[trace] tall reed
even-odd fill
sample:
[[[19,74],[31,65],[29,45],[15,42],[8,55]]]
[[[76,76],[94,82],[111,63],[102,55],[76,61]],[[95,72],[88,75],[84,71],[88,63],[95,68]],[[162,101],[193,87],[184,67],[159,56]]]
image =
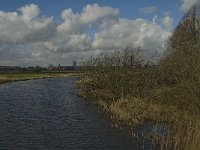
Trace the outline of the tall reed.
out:
[[[115,51],[109,54],[102,54],[95,58],[92,58],[85,62],[85,70],[86,74],[81,78],[80,85],[82,92],[88,97],[97,103],[100,102],[116,118],[130,124],[141,124],[147,121],[157,125],[167,124],[167,132],[162,135],[157,134],[155,140],[160,143],[162,149],[192,150],[196,150],[200,149],[200,18],[195,12],[198,6],[194,5],[181,21],[179,25],[167,42],[166,52],[165,56],[156,63],[151,63],[143,58],[142,52],[142,48],[126,49],[123,51]]]

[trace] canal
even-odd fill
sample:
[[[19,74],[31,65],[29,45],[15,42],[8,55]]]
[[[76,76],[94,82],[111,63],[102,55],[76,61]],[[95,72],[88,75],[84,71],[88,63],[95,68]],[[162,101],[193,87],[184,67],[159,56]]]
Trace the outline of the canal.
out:
[[[76,87],[75,83],[76,78],[72,77],[67,78],[56,78],[25,81],[2,84],[0,86],[0,150],[24,150],[28,149],[57,150],[88,150],[92,149],[96,150],[133,150],[152,149],[146,140],[134,138],[126,132],[112,127],[112,122],[107,115],[91,104],[76,95]]]

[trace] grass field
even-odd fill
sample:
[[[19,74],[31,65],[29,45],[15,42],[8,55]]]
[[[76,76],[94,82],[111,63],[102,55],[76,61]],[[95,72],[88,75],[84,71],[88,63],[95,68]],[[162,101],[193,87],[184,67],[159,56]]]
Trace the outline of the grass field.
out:
[[[28,80],[32,80],[46,78],[63,77],[65,77],[73,75],[77,75],[79,73],[73,72],[50,72],[52,73],[48,72],[40,72],[36,73],[32,72],[0,72],[0,84],[2,83],[18,81]]]

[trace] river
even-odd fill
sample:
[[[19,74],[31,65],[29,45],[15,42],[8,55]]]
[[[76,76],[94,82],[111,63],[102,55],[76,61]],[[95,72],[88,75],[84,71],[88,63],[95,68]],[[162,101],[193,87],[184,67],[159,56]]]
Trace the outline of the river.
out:
[[[76,86],[74,82],[77,78],[71,77],[66,78],[57,78],[34,80],[17,82],[2,84],[0,86],[0,150],[25,150],[29,149],[56,150],[88,150],[92,149],[96,150],[134,150],[151,149],[148,141],[142,139],[132,138],[132,136],[122,130],[111,127],[112,122],[107,115],[91,104],[76,95]]]

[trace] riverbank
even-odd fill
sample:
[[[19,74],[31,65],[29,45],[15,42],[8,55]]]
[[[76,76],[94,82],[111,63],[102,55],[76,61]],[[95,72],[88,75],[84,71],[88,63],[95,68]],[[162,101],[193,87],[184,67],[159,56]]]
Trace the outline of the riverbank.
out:
[[[49,78],[62,77],[75,76],[79,74],[78,72],[1,72],[0,75],[0,84],[1,84],[9,82],[13,82],[29,80],[34,80],[38,79]]]
[[[200,37],[200,21],[197,13],[196,4],[189,12],[188,11],[173,32],[163,45],[165,50],[164,53],[158,53],[162,49],[148,49],[153,52],[156,52],[151,56],[145,52],[148,48],[142,51],[141,47],[135,48],[128,48],[98,55],[97,57],[88,59],[85,63],[84,69],[87,74],[81,78],[78,84],[80,89],[79,95],[91,100],[94,103],[101,106],[105,111],[111,114],[111,117],[124,123],[134,127],[146,123],[150,123],[156,126],[167,126],[166,130],[163,135],[153,130],[149,135],[153,141],[159,143],[161,149],[186,150],[199,150],[200,146]]]
[[[173,53],[165,57],[156,65],[146,63],[137,56],[137,50],[126,50],[121,52],[117,51],[110,54],[100,55],[96,58],[91,59],[86,63],[85,70],[85,75],[83,75],[78,83],[80,91],[79,90],[79,95],[102,107],[115,121],[124,123],[133,127],[140,126],[146,123],[151,123],[157,130],[157,126],[167,126],[167,131],[164,132],[165,134],[160,135],[159,132],[155,132],[153,128],[149,135],[152,141],[159,144],[163,149],[186,150],[194,149],[195,150],[199,149],[200,145],[200,119],[199,115],[200,111],[200,74],[199,70],[200,66],[195,64],[200,64],[198,54],[197,55],[199,49],[195,47],[191,56],[187,54],[187,52],[177,50]]]
[[[189,90],[192,90],[192,87],[186,88],[185,85],[181,85],[174,87],[167,87],[159,88],[151,90],[151,94],[143,98],[139,97],[129,96],[123,96],[117,100],[114,90],[118,89],[96,89],[100,86],[93,87],[95,82],[93,77],[88,77],[84,76],[78,83],[79,87],[79,95],[87,100],[90,100],[93,104],[97,105],[110,115],[111,119],[113,119],[116,124],[116,127],[120,127],[121,124],[124,124],[134,128],[145,125],[147,123],[152,124],[152,130],[145,136],[150,139],[156,144],[159,144],[161,148],[166,149],[170,149],[172,148],[178,150],[182,149],[187,150],[191,148],[195,150],[200,146],[198,145],[200,136],[199,132],[200,128],[199,123],[200,123],[200,119],[197,114],[198,106],[198,101],[196,101],[196,106],[194,103],[194,98],[189,94]],[[168,126],[162,132],[166,134],[161,134],[155,131],[164,129],[158,129],[163,126]],[[108,83],[112,82],[111,77]],[[188,104],[188,99],[192,101]],[[99,85],[103,82],[98,81]]]

